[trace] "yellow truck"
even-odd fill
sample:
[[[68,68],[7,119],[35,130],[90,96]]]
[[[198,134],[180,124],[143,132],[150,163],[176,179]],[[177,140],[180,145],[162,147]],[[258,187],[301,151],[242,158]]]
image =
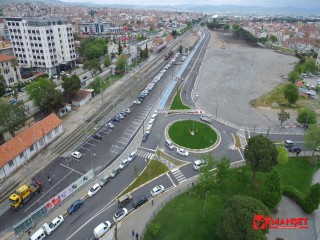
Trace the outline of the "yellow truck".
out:
[[[18,210],[23,207],[24,204],[28,201],[34,196],[40,192],[41,184],[38,179],[34,177],[29,185],[23,185],[18,188],[14,193],[10,195],[9,199],[9,203],[10,203],[12,209],[17,210]]]

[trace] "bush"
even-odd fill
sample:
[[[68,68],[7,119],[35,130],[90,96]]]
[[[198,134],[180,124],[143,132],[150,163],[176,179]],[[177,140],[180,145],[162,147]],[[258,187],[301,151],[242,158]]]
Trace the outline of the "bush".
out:
[[[307,208],[305,206],[305,195],[297,189],[294,187],[286,185],[284,185],[283,188],[283,195],[288,197],[297,202],[298,205],[306,212],[307,212]]]
[[[306,212],[310,214],[311,213],[318,208],[320,200],[320,184],[318,183],[313,185],[312,185],[309,193],[306,197],[304,203],[306,210]]]

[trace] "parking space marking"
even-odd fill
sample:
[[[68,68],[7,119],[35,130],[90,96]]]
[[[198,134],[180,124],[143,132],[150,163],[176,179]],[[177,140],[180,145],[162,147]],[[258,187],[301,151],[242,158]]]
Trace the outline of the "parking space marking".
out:
[[[93,146],[97,146],[88,142],[85,143]]]
[[[128,142],[116,141],[119,143],[125,145],[127,145]]]
[[[75,158],[70,155],[69,157],[71,160],[75,160],[79,162],[79,159]]]
[[[141,123],[142,122],[138,122],[134,121],[135,122],[131,122],[131,124],[136,125],[140,125]]]
[[[129,138],[125,137],[120,137],[123,139],[127,141],[129,141]]]
[[[90,139],[98,142],[102,142],[101,141],[97,139],[92,138]]]
[[[126,129],[126,131],[133,132],[134,132],[134,130]]]
[[[70,170],[75,172],[81,175],[85,175],[84,174],[76,170],[65,165],[61,163],[59,164],[64,167],[69,169]]]
[[[86,150],[90,151],[90,149],[86,148],[83,146],[82,146],[78,149],[82,148]],[[82,154],[82,153],[81,152],[81,154]]]
[[[133,136],[131,134],[124,132],[124,134],[129,136],[129,137]]]
[[[120,154],[122,152],[120,151],[109,150],[114,153],[116,154],[114,155]]]
[[[112,147],[123,149],[123,148],[116,145],[112,145]]]

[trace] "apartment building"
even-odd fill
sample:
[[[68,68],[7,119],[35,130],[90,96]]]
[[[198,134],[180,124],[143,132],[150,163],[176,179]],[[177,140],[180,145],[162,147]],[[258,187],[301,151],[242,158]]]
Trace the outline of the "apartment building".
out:
[[[96,22],[92,23],[82,23],[80,27],[80,30],[82,34],[86,34],[90,35],[92,34],[96,35],[101,34],[107,34],[109,31],[109,24],[106,22]]]
[[[19,67],[14,65],[13,62],[13,61],[17,57],[3,54],[0,54],[0,74],[4,77],[6,84],[7,87],[13,86],[19,82],[21,78],[19,70]]]
[[[46,72],[49,76],[58,74],[60,71],[60,64],[74,66],[76,57],[72,26],[68,24],[66,19],[49,17],[34,18],[8,17],[6,20],[11,39],[13,45],[14,53],[18,60],[19,65],[22,67],[32,68],[37,71]]]

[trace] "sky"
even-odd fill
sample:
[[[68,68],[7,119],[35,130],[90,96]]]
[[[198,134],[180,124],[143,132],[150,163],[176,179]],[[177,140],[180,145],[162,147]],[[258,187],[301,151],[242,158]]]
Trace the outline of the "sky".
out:
[[[198,1],[192,0],[174,0],[176,1],[168,0],[160,0],[162,1],[156,0],[60,0],[66,2],[92,2],[98,4],[116,4],[139,5],[170,5],[189,4],[193,4],[196,2],[197,5],[203,5],[207,4],[212,5],[233,5],[252,6],[275,7],[284,7],[288,6],[295,7],[311,9],[316,8],[320,8],[320,0],[303,0],[305,1],[297,0],[196,0]]]

